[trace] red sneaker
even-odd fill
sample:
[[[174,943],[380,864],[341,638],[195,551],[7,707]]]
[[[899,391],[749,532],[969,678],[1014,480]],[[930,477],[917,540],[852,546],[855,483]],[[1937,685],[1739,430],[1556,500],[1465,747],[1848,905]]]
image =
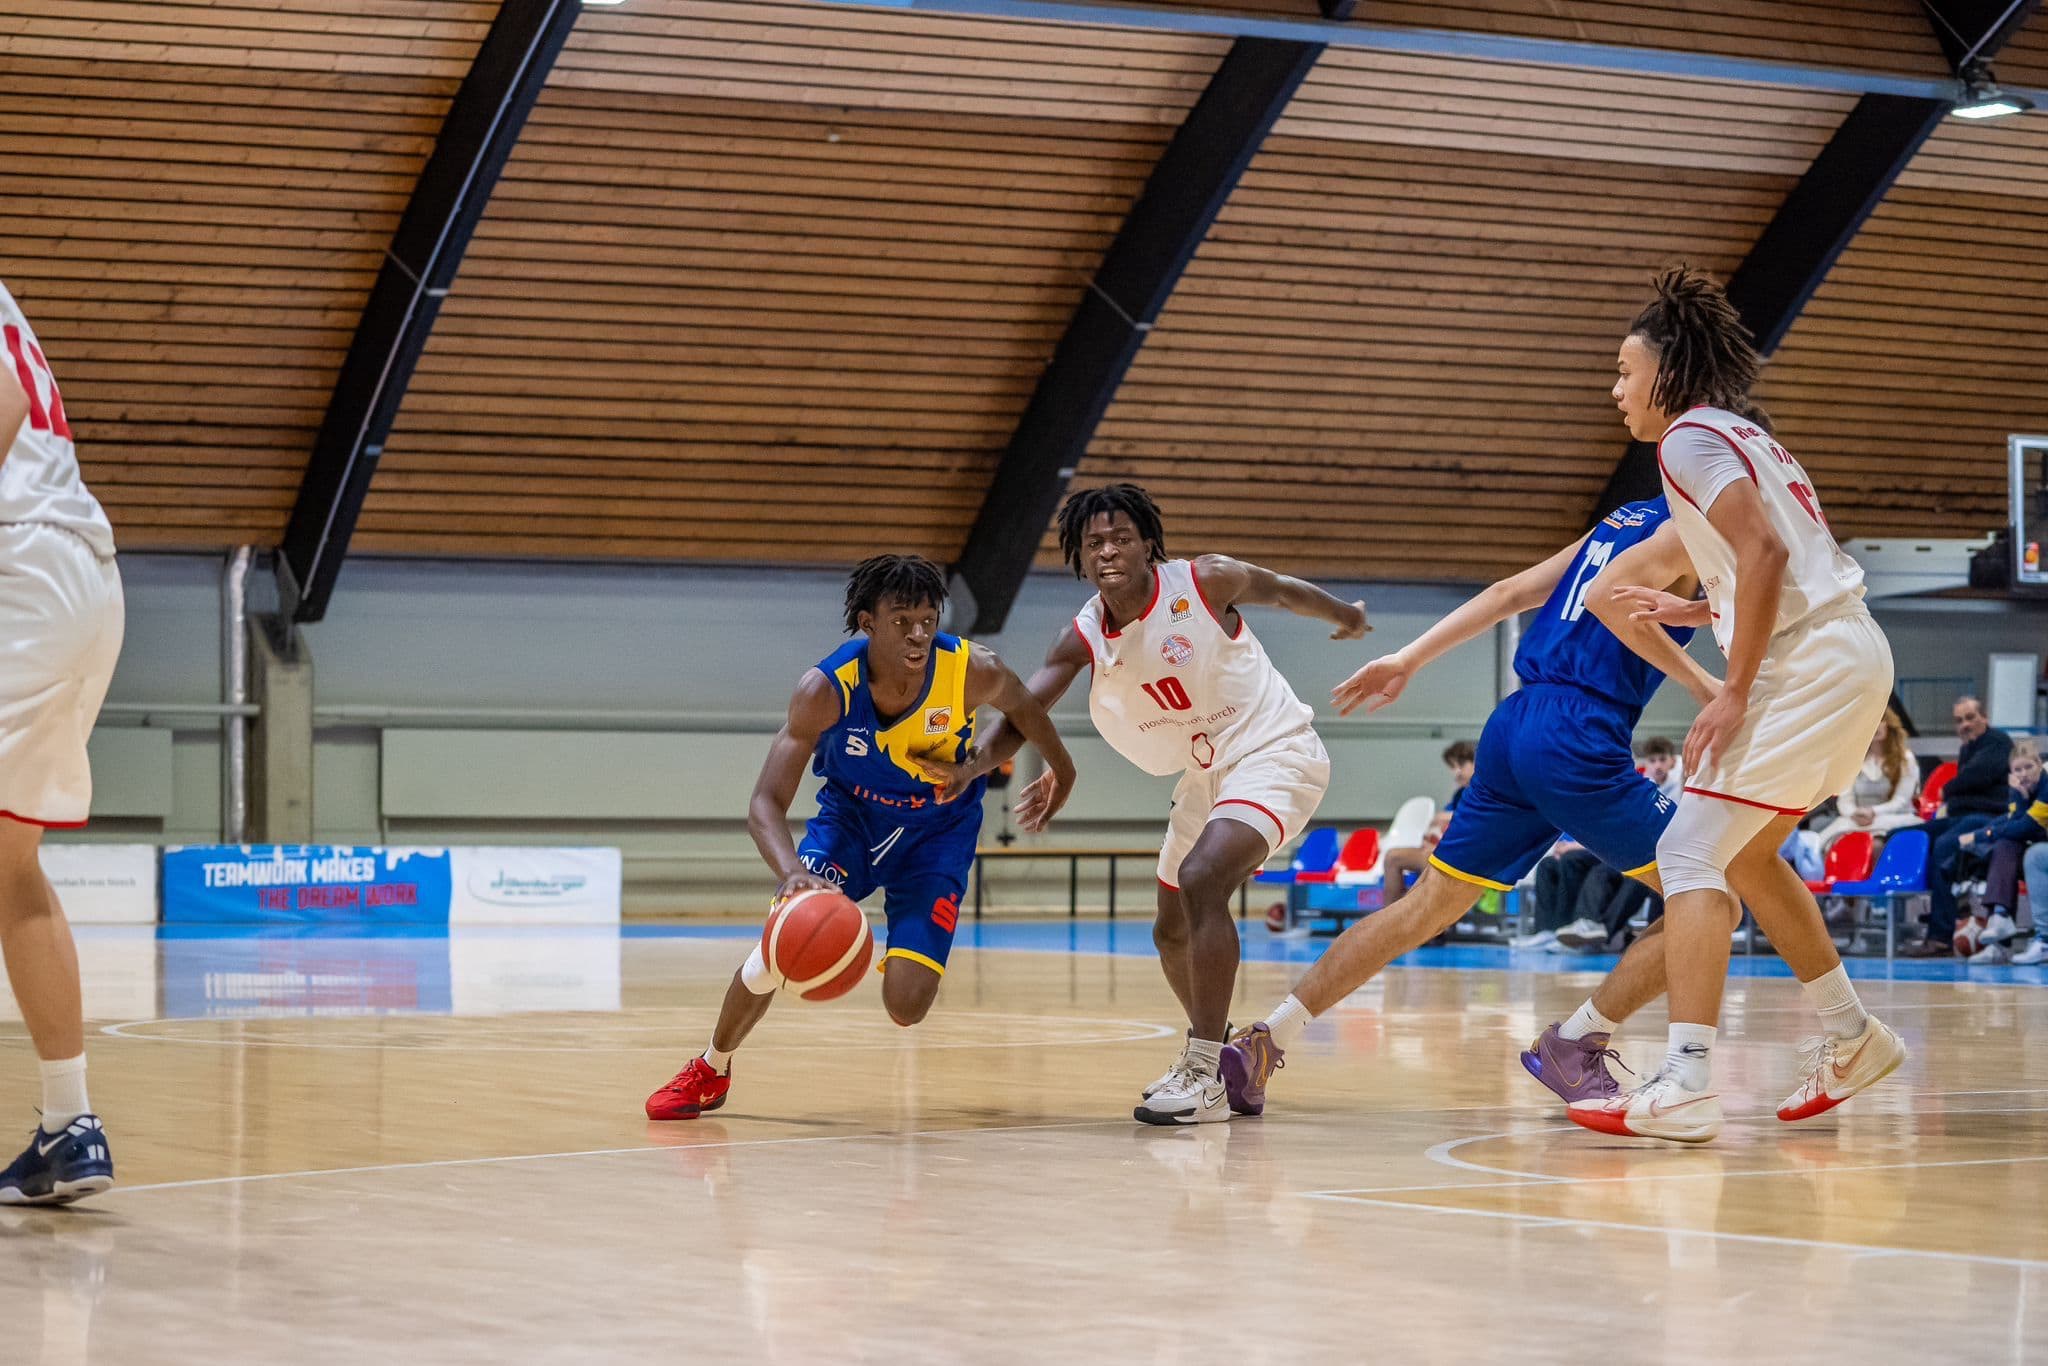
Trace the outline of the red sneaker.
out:
[[[653,1120],[693,1119],[724,1104],[731,1084],[731,1075],[719,1076],[703,1057],[699,1056],[693,1060],[668,1083],[651,1095],[646,1102],[646,1115]]]

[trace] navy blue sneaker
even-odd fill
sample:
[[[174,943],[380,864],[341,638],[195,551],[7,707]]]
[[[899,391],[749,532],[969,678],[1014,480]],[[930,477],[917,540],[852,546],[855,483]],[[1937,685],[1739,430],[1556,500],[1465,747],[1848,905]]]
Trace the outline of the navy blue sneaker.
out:
[[[85,1114],[72,1121],[60,1134],[50,1135],[37,1126],[29,1145],[0,1175],[0,1205],[51,1205],[64,1204],[106,1191],[114,1184],[113,1167],[107,1139],[97,1115]]]

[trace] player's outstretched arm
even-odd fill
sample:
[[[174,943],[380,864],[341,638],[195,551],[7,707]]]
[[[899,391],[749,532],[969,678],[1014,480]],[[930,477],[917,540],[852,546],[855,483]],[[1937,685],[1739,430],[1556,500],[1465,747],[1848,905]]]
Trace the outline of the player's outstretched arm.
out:
[[[808,670],[792,696],[784,726],[776,733],[749,802],[748,829],[760,853],[778,880],[777,900],[809,888],[830,888],[832,884],[803,868],[788,829],[788,814],[806,766],[822,734],[840,719],[841,703],[837,685],[815,668]]]
[[[1016,812],[1019,825],[1027,833],[1036,833],[1045,827],[1071,794],[1076,774],[1075,766],[1044,704],[992,651],[977,645],[970,656],[968,686],[969,706],[992,705],[1002,713],[1005,731],[1034,745],[1046,761],[1046,772],[1022,792]]]
[[[1371,629],[1363,601],[1343,602],[1312,583],[1227,556],[1203,554],[1192,562],[1197,585],[1208,605],[1219,617],[1226,611],[1247,606],[1277,606],[1298,615],[1328,622],[1335,627],[1331,639],[1343,640],[1360,638]]]
[[[1722,686],[1653,619],[1640,611],[1636,594],[1645,589],[1662,593],[1673,587],[1693,584],[1695,571],[1674,525],[1667,521],[1648,537],[1610,561],[1595,578],[1586,595],[1586,608],[1627,647],[1681,686],[1704,707],[1713,702]]]
[[[1584,536],[1539,563],[1493,584],[1451,612],[1410,645],[1368,663],[1335,688],[1332,695],[1341,715],[1347,715],[1362,705],[1374,712],[1397,699],[1414,674],[1443,654],[1489,630],[1510,616],[1542,606],[1570,566],[1584,541]]]

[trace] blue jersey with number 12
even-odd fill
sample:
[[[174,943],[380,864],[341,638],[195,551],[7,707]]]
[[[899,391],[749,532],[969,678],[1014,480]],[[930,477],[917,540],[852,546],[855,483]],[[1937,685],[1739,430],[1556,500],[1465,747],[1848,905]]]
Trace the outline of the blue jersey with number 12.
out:
[[[1650,537],[1670,516],[1668,504],[1663,497],[1627,504],[1610,513],[1588,536],[1576,558],[1523,636],[1514,662],[1517,675],[1526,684],[1558,684],[1585,690],[1639,714],[1663,681],[1663,676],[1607,629],[1585,606],[1588,590],[1601,569],[1624,551]],[[1681,646],[1691,639],[1692,628],[1665,629]]]

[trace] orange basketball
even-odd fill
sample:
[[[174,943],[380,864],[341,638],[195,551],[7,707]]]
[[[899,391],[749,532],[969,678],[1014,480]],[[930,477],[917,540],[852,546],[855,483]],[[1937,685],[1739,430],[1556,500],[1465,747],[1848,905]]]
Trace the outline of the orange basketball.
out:
[[[839,891],[816,889],[799,892],[772,909],[763,931],[762,950],[766,965],[782,982],[782,988],[814,1002],[842,997],[861,981],[872,961],[874,944],[868,923],[856,904]]]

